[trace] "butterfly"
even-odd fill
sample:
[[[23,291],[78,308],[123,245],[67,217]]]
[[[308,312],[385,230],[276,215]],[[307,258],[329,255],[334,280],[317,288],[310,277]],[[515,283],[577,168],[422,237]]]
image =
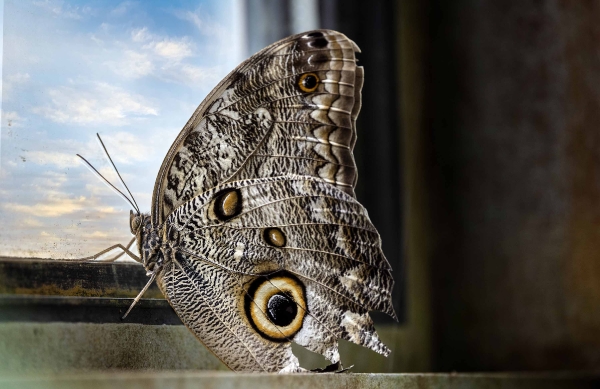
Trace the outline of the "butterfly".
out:
[[[393,284],[392,270],[381,249],[381,240],[365,209],[355,198],[356,166],[352,152],[356,139],[356,119],[360,109],[364,69],[356,64],[357,45],[341,33],[329,30],[316,30],[286,38],[267,47],[243,62],[218,84],[195,111],[170,148],[158,173],[152,197],[151,214],[130,211],[130,225],[144,266],[151,279],[136,300],[154,280],[181,320],[218,358],[234,371],[285,372],[304,372],[291,349],[291,341],[320,354],[339,367],[338,339],[345,339],[387,356],[391,352],[378,338],[368,311],[381,311],[395,318],[391,295]],[[135,257],[127,248],[118,246]]]

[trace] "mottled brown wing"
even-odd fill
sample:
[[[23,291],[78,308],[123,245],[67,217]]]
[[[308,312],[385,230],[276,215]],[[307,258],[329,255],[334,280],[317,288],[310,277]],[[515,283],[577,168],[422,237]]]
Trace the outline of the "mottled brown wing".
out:
[[[357,175],[352,151],[355,141],[355,120],[360,109],[363,68],[356,66],[355,52],[359,51],[358,47],[342,33],[326,30],[318,30],[287,38],[275,43],[254,55],[235,69],[215,88],[198,108],[183,129],[169,151],[161,167],[155,185],[152,202],[152,225],[159,225],[178,207],[209,189],[227,181],[294,174],[318,177],[353,196]]]
[[[381,249],[380,238],[365,209],[351,196],[313,176],[281,176],[277,177],[228,182],[211,189],[178,208],[167,220],[169,241],[175,243],[176,257],[159,278],[159,284],[173,307],[188,327],[231,369],[243,371],[299,371],[298,361],[291,351],[291,341],[323,355],[334,363],[339,361],[337,339],[346,339],[388,356],[389,350],[378,338],[368,312],[375,310],[395,316],[391,299],[393,283],[390,267]],[[297,307],[291,321],[282,323],[268,317],[271,300],[274,294],[288,295]],[[236,193],[234,211],[226,217],[219,213],[224,193]],[[278,231],[274,238],[269,236],[268,231]]]
[[[288,344],[270,341],[256,335],[252,327],[247,324],[240,315],[240,296],[244,295],[243,287],[240,283],[240,276],[226,271],[221,268],[206,261],[197,260],[197,257],[179,253],[177,259],[167,264],[158,280],[159,286],[183,322],[198,338],[206,346],[231,369],[237,371],[264,372],[274,372],[286,369],[290,372],[298,371],[298,362]]]

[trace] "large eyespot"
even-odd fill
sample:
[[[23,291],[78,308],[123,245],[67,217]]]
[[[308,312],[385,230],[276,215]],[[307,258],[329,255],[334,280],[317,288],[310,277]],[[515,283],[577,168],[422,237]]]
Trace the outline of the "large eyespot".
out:
[[[287,341],[291,338],[301,329],[306,311],[305,288],[298,279],[286,273],[270,277],[260,277],[252,283],[245,298],[245,306],[246,314],[253,328],[262,336],[273,341]]]
[[[309,93],[314,92],[318,86],[320,81],[318,77],[315,73],[306,73],[299,76],[297,84],[301,91]]]
[[[220,192],[215,196],[214,205],[214,212],[217,217],[221,220],[226,220],[231,218],[237,215],[241,212],[242,206],[242,201],[241,192],[236,189],[227,189]]]

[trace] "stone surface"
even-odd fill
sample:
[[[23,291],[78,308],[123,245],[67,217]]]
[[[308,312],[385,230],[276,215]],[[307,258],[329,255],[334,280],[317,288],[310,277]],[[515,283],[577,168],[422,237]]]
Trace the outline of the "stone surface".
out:
[[[160,370],[208,370],[229,370],[215,357],[182,325],[164,325],[158,326],[124,323],[91,324],[87,323],[43,323],[8,322],[0,324],[0,376],[11,374],[70,373],[94,370],[141,370],[145,369]]]
[[[74,373],[85,371],[122,370],[229,370],[197,340],[184,325],[146,325],[134,323],[72,323],[0,322],[0,377],[7,374]],[[389,372],[400,371],[402,366],[411,365],[411,354],[401,352],[407,336],[395,326],[384,326],[378,328],[381,338],[395,351],[387,358],[349,342],[340,341],[340,353],[345,366],[354,365],[353,372]],[[293,350],[303,366],[309,369],[328,366],[328,362],[323,357],[294,344]]]
[[[580,389],[595,388],[600,383],[597,377],[583,375],[485,374],[357,374],[350,373],[338,374],[300,374],[292,375],[197,372],[140,372],[136,373],[97,373],[82,375],[60,376],[45,376],[21,378],[0,378],[0,386],[7,389],[46,388],[82,388],[91,389],[123,387],[130,389],[154,387],[167,389],[172,388],[182,389],[191,388],[216,388],[227,389],[242,388],[246,389],[259,388],[263,389],[274,388],[317,389],[357,388],[400,389],[416,388],[425,389],[498,389],[503,388],[526,389],[557,389],[576,388]]]

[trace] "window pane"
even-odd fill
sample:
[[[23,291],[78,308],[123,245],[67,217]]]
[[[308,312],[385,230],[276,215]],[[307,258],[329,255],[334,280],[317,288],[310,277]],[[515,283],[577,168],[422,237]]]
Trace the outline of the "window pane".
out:
[[[118,180],[103,156],[94,134],[99,133],[143,211],[149,211],[151,194],[158,169],[170,145],[203,98],[245,55],[241,3],[235,0],[224,0],[155,2],[20,0],[5,0],[4,27],[0,205],[0,253],[7,256],[78,257],[94,253],[112,244],[127,242],[130,238],[127,212],[131,207],[91,174],[75,156],[77,152],[87,158],[117,186]]]

